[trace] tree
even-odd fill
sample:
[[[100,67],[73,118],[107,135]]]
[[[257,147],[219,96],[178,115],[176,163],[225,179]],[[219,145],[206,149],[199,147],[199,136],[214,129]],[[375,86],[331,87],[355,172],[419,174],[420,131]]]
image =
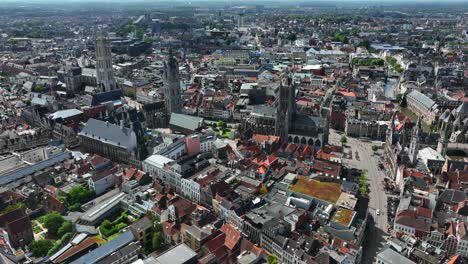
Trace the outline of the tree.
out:
[[[268,264],[278,264],[278,257],[272,254],[270,254],[269,256],[268,254],[267,260]]]
[[[220,120],[219,122],[218,120],[218,126],[220,129],[221,130],[225,130],[227,127],[226,123],[224,121]]]
[[[41,192],[35,192],[31,194],[25,201],[26,206],[32,210],[36,210],[37,208],[41,207],[43,198],[43,193]]]
[[[400,102],[400,106],[403,107],[407,107],[407,103],[406,96],[403,96]]]
[[[154,232],[162,232],[162,226],[160,222],[158,221],[160,220],[155,220],[154,223],[154,229],[153,227]]]
[[[64,222],[63,222],[59,229],[58,228],[57,234],[61,237],[67,233],[72,232],[73,230],[72,224],[71,221],[66,221]]]
[[[10,212],[15,210],[19,208],[26,209],[26,204],[22,202],[17,202],[17,203],[10,205],[7,206],[2,212],[2,214]]]
[[[157,250],[161,248],[164,244],[164,240],[162,235],[161,232],[154,232],[153,235],[152,240],[152,244],[153,250]]]
[[[347,137],[346,136],[342,136],[340,140],[341,144],[343,145],[347,143]]]
[[[83,186],[84,185],[80,185],[73,187],[66,195],[66,204],[70,211],[79,210],[81,204],[82,204],[88,201],[94,196],[94,192],[88,188]]]
[[[36,240],[31,242],[28,247],[29,251],[31,251],[35,257],[42,257],[47,255],[48,251],[53,247],[53,242],[49,240],[43,239],[39,239],[41,240]]]
[[[150,44],[154,42],[154,39],[149,37],[145,37],[143,40],[144,42],[149,43],[150,43]]]
[[[365,49],[370,49],[371,45],[370,41],[368,39],[364,39],[364,40],[360,42],[358,46],[363,47],[367,48]]]
[[[297,38],[296,34],[292,33],[288,35],[287,39],[292,42],[296,41],[297,39]]]
[[[367,179],[366,175],[364,171],[362,171],[360,176],[359,183],[359,189],[362,194],[366,194],[368,190],[367,189]]]
[[[58,231],[62,225],[65,221],[63,217],[57,212],[53,212],[44,216],[44,224],[47,229],[48,229],[48,233],[55,235],[58,234]]]

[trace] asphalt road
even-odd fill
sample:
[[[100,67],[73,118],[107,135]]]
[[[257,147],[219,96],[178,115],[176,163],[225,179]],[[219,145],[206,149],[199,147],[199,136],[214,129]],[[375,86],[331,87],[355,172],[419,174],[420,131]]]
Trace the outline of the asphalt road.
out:
[[[387,199],[382,182],[385,177],[383,171],[378,168],[379,156],[373,156],[372,146],[377,144],[370,142],[365,142],[355,138],[347,137],[347,147],[343,149],[345,153],[349,153],[351,150],[352,155],[346,155],[346,157],[343,161],[344,165],[351,168],[356,168],[367,171],[366,175],[369,185],[369,214],[373,217],[373,221],[369,221],[369,232],[366,236],[367,241],[364,241],[363,248],[364,255],[361,263],[374,263],[376,254],[381,250],[386,241],[384,238],[387,234]],[[330,130],[330,143],[337,145],[341,145],[340,140],[343,134],[338,134],[334,131]],[[380,215],[376,215],[376,210],[380,210]]]

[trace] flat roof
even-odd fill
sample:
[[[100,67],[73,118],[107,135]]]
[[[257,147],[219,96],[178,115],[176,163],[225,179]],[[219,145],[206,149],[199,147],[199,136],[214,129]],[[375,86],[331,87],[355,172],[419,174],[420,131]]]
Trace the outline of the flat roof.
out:
[[[342,193],[341,190],[341,184],[332,182],[324,182],[312,179],[302,176],[298,176],[295,183],[289,187],[290,190],[296,192],[325,201],[335,204],[339,199]]]
[[[379,253],[378,252],[377,258],[380,259],[384,260],[385,263],[394,264],[416,264],[416,263],[403,256],[400,254],[389,248],[387,248],[385,249]]]
[[[166,164],[175,161],[162,155],[156,154],[154,154],[147,158],[144,162],[157,167],[159,168],[163,168]]]
[[[83,113],[83,112],[77,109],[68,109],[66,110],[62,110],[54,112],[56,113],[50,114],[48,117],[51,119],[64,118],[66,118],[78,115]]]
[[[89,264],[96,263],[112,253],[127,245],[135,239],[133,233],[130,231],[126,231],[116,238],[108,242],[92,251],[76,260],[71,263],[74,264]]]
[[[81,219],[88,222],[92,222],[99,218],[100,216],[115,206],[125,197],[125,193],[121,192],[115,196],[100,203],[94,206],[83,214],[80,218]]]
[[[162,264],[183,264],[188,261],[197,256],[196,252],[195,252],[189,247],[183,243],[180,244],[164,252],[156,258],[156,262]]]

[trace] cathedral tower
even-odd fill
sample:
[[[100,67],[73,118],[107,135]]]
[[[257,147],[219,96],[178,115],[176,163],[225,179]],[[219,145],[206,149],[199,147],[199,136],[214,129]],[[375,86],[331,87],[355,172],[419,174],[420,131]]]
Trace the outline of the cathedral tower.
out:
[[[173,55],[171,50],[170,52],[168,62],[164,64],[164,77],[165,81],[164,85],[164,89],[165,105],[168,117],[168,121],[170,119],[171,113],[180,113],[182,108],[181,89],[180,85],[179,66],[177,60]]]
[[[105,92],[117,89],[116,82],[114,78],[112,64],[111,44],[109,39],[105,33],[101,32],[97,35],[95,48],[96,52],[96,63],[97,85],[98,91]]]

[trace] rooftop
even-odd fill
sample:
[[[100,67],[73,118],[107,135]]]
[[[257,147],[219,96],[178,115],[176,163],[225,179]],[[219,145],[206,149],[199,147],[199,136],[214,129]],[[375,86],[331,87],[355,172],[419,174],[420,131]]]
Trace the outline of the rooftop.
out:
[[[201,127],[203,122],[203,118],[192,116],[181,114],[176,113],[172,113],[170,119],[170,125],[172,125],[190,130],[194,131]]]
[[[336,222],[345,226],[349,226],[353,220],[354,212],[348,209],[343,208],[339,208],[335,214],[332,219],[332,221]]]
[[[384,263],[393,264],[417,264],[389,248],[387,248],[377,254],[377,259],[380,259],[384,261]]]
[[[94,250],[76,260],[70,263],[75,264],[89,264],[96,263],[112,253],[127,245],[135,239],[131,231],[126,231],[116,238],[108,242]]]
[[[94,119],[90,118],[83,129],[78,135],[83,136],[97,140],[102,141],[109,144],[120,146],[129,150],[133,150],[137,147],[136,136],[134,132],[129,128],[121,128],[120,126],[99,120]]]
[[[189,247],[183,243],[169,249],[158,256],[155,263],[160,264],[183,264],[197,256],[196,252],[195,252]]]
[[[54,113],[49,115],[48,117],[51,119],[66,118],[78,115],[83,113],[82,111],[75,109],[66,109],[68,110],[63,110],[57,111]]]
[[[298,176],[295,184],[289,188],[290,190],[319,199],[325,201],[332,203],[336,203],[341,195],[341,184],[337,183],[329,182],[323,182],[316,180],[310,179],[304,176]]]

